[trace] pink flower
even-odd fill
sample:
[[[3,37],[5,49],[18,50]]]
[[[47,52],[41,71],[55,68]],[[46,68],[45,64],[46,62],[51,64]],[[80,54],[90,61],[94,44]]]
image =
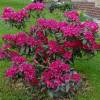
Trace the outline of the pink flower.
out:
[[[93,49],[95,49],[96,44],[94,36],[91,32],[85,32],[84,35],[85,39],[89,42],[90,42],[90,47]]]
[[[63,22],[58,22],[58,26],[60,30],[63,28],[67,27],[68,23],[65,21]]]
[[[7,7],[5,8],[4,8],[3,12],[2,17],[5,21],[9,21],[10,20],[12,16],[15,11],[14,12],[13,8]]]
[[[43,32],[36,32],[36,37],[37,35],[38,39],[42,40],[40,41],[43,42],[44,44],[47,43],[48,43],[48,39],[44,34]]]
[[[57,53],[59,49],[58,45],[56,41],[49,41],[48,44],[49,48],[51,53]]]
[[[52,70],[59,71],[57,72],[62,71],[60,72],[65,71],[66,72],[70,70],[70,69],[69,65],[64,63],[60,60],[57,60],[53,62],[50,64],[50,69]]]
[[[26,10],[33,11],[31,10],[38,11],[42,11],[44,8],[45,7],[44,3],[36,2],[38,3],[32,3],[25,7]]]
[[[33,65],[24,63],[19,66],[19,71],[23,73],[24,73],[24,78],[28,81],[33,80],[31,79],[35,78],[35,67],[34,69]]]
[[[61,54],[65,53],[65,47],[63,45],[59,45],[58,49],[59,47],[59,54]]]
[[[19,56],[16,56],[12,57],[12,62],[19,64],[23,63],[27,61],[25,57]]]
[[[21,10],[17,12],[14,12],[12,16],[11,17],[12,20],[18,22],[18,23],[22,22],[26,17],[27,19],[29,15],[28,14],[26,10],[24,9]]]
[[[87,21],[83,23],[83,27],[86,29],[87,29],[93,33],[98,32],[99,27],[98,24],[92,21]]]
[[[70,60],[72,57],[72,52],[66,51],[68,52],[65,52],[63,57],[68,60]]]
[[[61,30],[65,37],[69,37],[67,36],[71,37],[75,36],[76,37],[80,36],[81,30],[80,26],[76,26],[71,24],[72,25],[68,25],[65,27],[63,27],[59,30]]]
[[[59,49],[58,45],[56,41],[49,41],[48,44],[50,51],[50,53],[56,53],[60,50]]]
[[[27,45],[31,46],[32,47],[36,46],[36,41],[33,36],[28,36],[27,40],[26,41]]]
[[[74,71],[72,72],[69,66],[70,65],[68,65],[64,63],[60,60],[55,60],[57,61],[52,62],[49,67],[49,68],[43,71],[41,78],[42,82],[44,82],[44,84],[48,87],[46,88],[56,89],[61,86],[63,85],[61,84],[65,85],[64,84],[68,83],[73,80],[75,82],[79,82],[80,80],[80,75],[78,74]]]
[[[12,78],[16,75],[18,70],[16,66],[13,66],[7,70],[6,73],[6,77],[11,78]]]
[[[66,11],[64,14],[66,17],[73,21],[79,22],[80,20],[79,19],[79,15],[77,11]]]
[[[73,73],[72,78],[75,82],[79,82],[79,81],[81,78],[79,74],[77,73]]]
[[[42,74],[41,79],[47,86],[49,88],[54,88],[52,89],[57,88],[57,86],[54,82],[55,80],[55,76],[53,72],[54,71],[49,70],[45,70]],[[46,78],[46,76],[47,76],[47,77]],[[58,85],[59,85],[59,84],[58,83]]]
[[[20,32],[16,34],[16,40],[15,41],[18,46],[24,46],[26,43],[27,37],[28,37],[26,33],[24,32]]]
[[[6,34],[2,36],[2,39],[8,41],[14,41],[16,39],[16,35],[10,34]]]
[[[0,52],[0,60],[5,58],[7,56],[2,52]]]
[[[79,40],[75,40],[77,41],[66,41],[64,42],[64,46],[68,48],[78,48],[76,47],[82,48],[83,46],[82,42]]]
[[[21,10],[17,12],[12,9],[13,8],[8,7],[4,9],[2,16],[3,20],[7,21],[11,21],[11,20],[19,23],[23,21],[24,21],[24,19],[29,17],[29,16],[28,12],[24,9]]]
[[[38,25],[44,29],[44,28],[53,30],[57,30],[59,27],[58,22],[56,20],[52,19],[47,19],[39,18],[37,21]]]
[[[92,44],[94,41],[94,35],[90,32],[85,32],[84,35],[85,39],[91,42]]]

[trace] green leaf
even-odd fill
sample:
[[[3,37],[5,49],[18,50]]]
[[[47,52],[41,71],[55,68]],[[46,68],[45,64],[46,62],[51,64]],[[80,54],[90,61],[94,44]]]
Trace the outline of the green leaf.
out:
[[[60,89],[62,92],[65,92],[65,90],[63,86],[61,86]]]
[[[48,95],[52,98],[54,97],[53,91],[52,93],[49,89],[48,91]]]
[[[82,42],[84,44],[88,43],[86,42],[88,41],[84,39]]]
[[[68,92],[70,88],[69,83],[66,85],[66,92]]]

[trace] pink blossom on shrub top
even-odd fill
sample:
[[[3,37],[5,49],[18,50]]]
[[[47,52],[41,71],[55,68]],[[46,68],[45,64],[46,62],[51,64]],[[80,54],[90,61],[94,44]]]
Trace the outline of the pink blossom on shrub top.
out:
[[[12,9],[13,8],[8,7],[4,9],[2,17],[5,21],[11,21],[11,20],[19,23],[23,21],[24,19],[29,17],[29,16],[28,12],[24,9],[20,10],[17,12]]]
[[[14,12],[12,15],[11,19],[14,21],[18,22],[22,22],[24,19],[29,17],[29,15],[25,9],[21,9],[23,10],[19,10],[18,12]]]
[[[42,27],[43,28],[45,28],[55,30],[59,28],[58,26],[58,22],[57,21],[53,19],[49,19],[39,18],[37,21],[38,25]]]
[[[77,37],[80,36],[81,29],[80,26],[76,26],[71,24],[72,25],[67,25],[67,27],[62,27],[61,30],[63,32],[64,36],[72,36],[70,37],[75,36]]]
[[[93,33],[98,32],[99,27],[97,23],[92,21],[87,21],[83,23],[83,27],[86,29],[87,29],[91,32]]]
[[[64,22],[58,22],[58,26],[61,31],[62,28],[66,28],[68,24],[66,21],[62,21]]]
[[[9,21],[10,20],[12,16],[15,11],[14,12],[13,8],[9,7],[6,7],[6,9],[5,7],[1,17],[6,21]]]
[[[30,11],[34,10],[38,11],[42,11],[43,10],[45,6],[44,3],[36,2],[37,3],[32,3],[26,6],[25,9]]]
[[[67,18],[72,20],[73,21],[79,22],[80,21],[78,12],[76,11],[66,11],[64,14],[64,16],[68,17]]]

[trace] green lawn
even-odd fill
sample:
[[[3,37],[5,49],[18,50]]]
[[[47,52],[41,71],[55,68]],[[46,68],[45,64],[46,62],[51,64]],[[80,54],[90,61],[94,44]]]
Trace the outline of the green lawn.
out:
[[[79,98],[78,96],[78,100],[100,100],[100,54],[99,52],[96,56],[89,60],[82,60],[82,59],[75,62],[76,67],[75,67],[77,71],[83,74],[85,74],[89,82],[89,88],[91,88],[91,89],[83,94],[80,94]],[[27,96],[25,91],[21,89],[14,89],[10,87],[9,86],[7,83],[6,78],[5,80],[4,74],[5,70],[9,67],[10,63],[6,60],[4,61],[0,61],[0,100],[31,100],[31,96],[28,95]],[[17,10],[22,8],[30,2],[30,0],[0,0],[0,14],[2,10],[5,7],[9,6],[13,7]],[[0,37],[3,34],[10,33],[14,33],[18,31],[17,29],[12,29],[2,21],[0,19]],[[44,16],[48,18],[52,18],[59,19],[61,16],[60,12],[56,12],[52,14],[46,14],[46,12],[45,10]],[[2,43],[1,39],[0,41],[0,45]],[[32,21],[31,22],[32,25],[34,20]]]

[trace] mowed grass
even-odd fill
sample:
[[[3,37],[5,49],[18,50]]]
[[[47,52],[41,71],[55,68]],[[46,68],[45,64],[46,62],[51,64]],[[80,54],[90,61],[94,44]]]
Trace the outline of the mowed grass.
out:
[[[78,96],[78,100],[100,100],[100,53],[97,53],[96,56],[91,59],[87,60],[85,60],[81,59],[76,61],[75,64],[75,69],[80,73],[85,74],[87,79],[89,82],[89,86],[91,89],[83,94],[81,94]],[[22,89],[14,89],[10,87],[9,86],[5,77],[4,74],[7,68],[9,68],[10,64],[10,62],[6,60],[2,60],[1,62],[0,60],[0,100],[30,100],[32,99],[31,96],[25,94],[27,93]],[[26,5],[31,2],[29,1],[31,0],[0,0],[0,13],[1,13],[3,8],[8,6],[12,7],[17,10],[21,9]],[[21,31],[14,28],[13,29],[6,24],[2,21],[0,19],[0,36],[1,38],[2,34],[13,33],[17,33],[15,32]],[[57,11],[52,14],[47,13],[47,11],[44,12],[44,17],[49,18],[54,18],[60,20],[60,19],[62,16],[62,14],[61,13]],[[34,20],[31,20],[31,24],[35,23],[34,22]],[[1,39],[0,42],[0,46],[2,42],[2,41]]]

